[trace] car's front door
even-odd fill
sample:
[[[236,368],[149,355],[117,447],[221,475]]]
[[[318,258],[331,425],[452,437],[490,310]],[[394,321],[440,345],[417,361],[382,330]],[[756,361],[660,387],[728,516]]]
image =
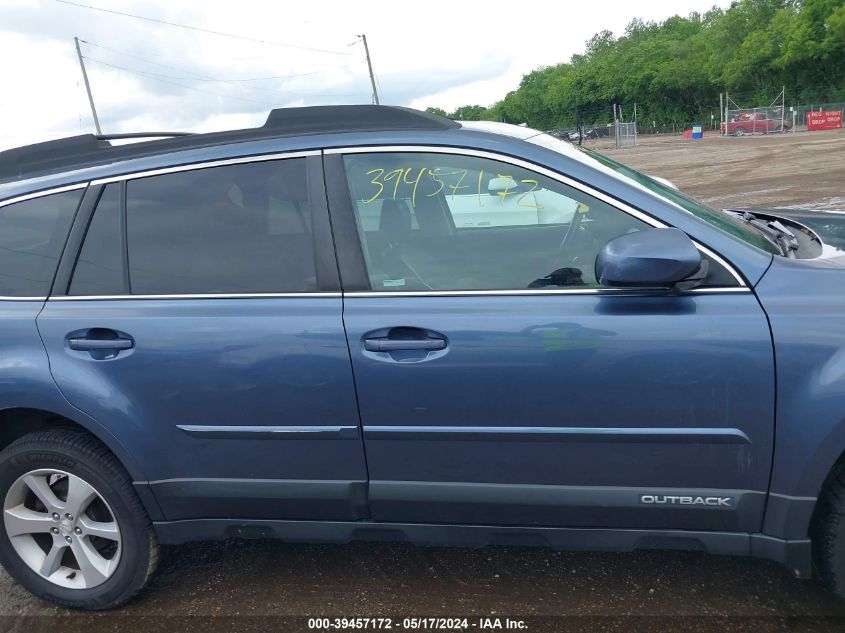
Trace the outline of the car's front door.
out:
[[[90,188],[87,198],[99,198],[91,220],[74,227],[55,289],[36,322],[48,350],[52,373],[68,401],[98,421],[136,456],[167,519],[210,518],[355,519],[366,516],[366,472],[348,351],[341,319],[342,306],[325,201],[321,159],[317,156],[245,159],[133,176]]]
[[[753,294],[725,267],[707,254],[710,271],[703,289],[675,294],[603,290],[596,282],[593,263],[600,248],[613,237],[661,223],[584,186],[515,160],[459,150],[362,150],[326,156],[330,202],[345,288],[344,322],[352,356],[370,476],[369,499],[372,517],[377,520],[493,524],[759,530],[771,456],[774,400],[772,348],[765,317]]]

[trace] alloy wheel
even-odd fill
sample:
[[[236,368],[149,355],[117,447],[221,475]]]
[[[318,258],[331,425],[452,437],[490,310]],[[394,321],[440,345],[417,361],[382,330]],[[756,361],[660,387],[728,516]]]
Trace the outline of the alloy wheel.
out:
[[[39,469],[25,473],[14,482],[5,496],[3,514],[6,534],[18,555],[39,576],[61,587],[76,589],[88,589],[100,585],[113,575],[119,563],[121,555],[121,533],[114,514],[101,494],[90,484],[78,476],[56,469]]]

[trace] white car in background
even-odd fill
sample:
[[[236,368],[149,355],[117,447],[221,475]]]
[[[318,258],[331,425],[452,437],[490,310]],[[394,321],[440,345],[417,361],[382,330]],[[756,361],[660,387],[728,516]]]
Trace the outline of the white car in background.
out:
[[[579,203],[562,195],[539,187],[537,182],[526,182],[518,183],[511,177],[494,177],[487,182],[486,193],[476,193],[447,194],[445,198],[456,229],[489,228],[512,226],[526,226],[552,224],[569,224],[577,211]],[[357,200],[360,228],[366,232],[379,230],[382,200],[367,201]],[[414,207],[410,198],[400,197],[412,212],[412,229],[419,228],[414,214]]]
[[[577,210],[578,202],[544,189],[534,189],[537,183],[518,183],[512,178],[496,177],[489,181],[487,195],[466,194],[446,197],[456,228],[481,228],[488,227],[551,224],[569,224]]]

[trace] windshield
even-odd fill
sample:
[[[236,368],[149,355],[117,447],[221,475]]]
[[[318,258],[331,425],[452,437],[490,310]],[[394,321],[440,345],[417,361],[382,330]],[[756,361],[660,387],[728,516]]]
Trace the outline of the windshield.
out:
[[[728,233],[758,248],[770,253],[781,254],[779,247],[768,240],[755,228],[732,214],[709,207],[672,187],[613,160],[595,151],[573,145],[544,133],[539,133],[524,140],[531,142],[585,162],[596,162],[593,166],[605,172],[609,171],[618,177],[622,176],[635,184],[672,202],[684,210]],[[580,155],[573,157],[573,151]]]

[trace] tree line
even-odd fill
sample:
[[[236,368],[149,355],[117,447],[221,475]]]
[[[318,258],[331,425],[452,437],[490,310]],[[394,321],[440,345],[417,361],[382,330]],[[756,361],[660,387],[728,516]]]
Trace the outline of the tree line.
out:
[[[491,106],[464,105],[451,112],[433,107],[427,111],[461,120],[491,120],[525,124],[540,129],[574,127],[577,118],[587,126],[612,120],[611,104],[637,105],[640,122],[658,125],[709,120],[712,113],[718,122],[720,92],[728,91],[740,107],[766,106],[785,88],[787,105],[845,100],[845,0],[736,0],[727,10],[715,7],[703,14],[693,13],[687,17],[673,16],[662,22],[646,22],[635,18],[619,38],[605,30],[593,36],[586,44],[585,53],[573,55],[569,62],[543,67],[524,75],[518,88]]]

